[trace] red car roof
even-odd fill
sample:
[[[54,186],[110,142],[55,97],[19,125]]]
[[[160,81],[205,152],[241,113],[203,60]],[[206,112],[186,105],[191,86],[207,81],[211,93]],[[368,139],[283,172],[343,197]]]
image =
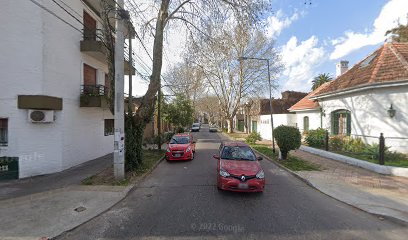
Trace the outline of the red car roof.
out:
[[[180,136],[187,137],[191,135],[192,134],[186,133],[177,133],[179,134],[174,134],[174,136]]]

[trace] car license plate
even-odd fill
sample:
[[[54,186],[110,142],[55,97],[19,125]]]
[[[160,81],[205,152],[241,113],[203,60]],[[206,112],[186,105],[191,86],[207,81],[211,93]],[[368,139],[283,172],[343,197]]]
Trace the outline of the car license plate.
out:
[[[177,157],[181,157],[181,154],[176,154],[173,156]]]
[[[238,188],[241,189],[248,189],[248,184],[244,183],[239,183]]]

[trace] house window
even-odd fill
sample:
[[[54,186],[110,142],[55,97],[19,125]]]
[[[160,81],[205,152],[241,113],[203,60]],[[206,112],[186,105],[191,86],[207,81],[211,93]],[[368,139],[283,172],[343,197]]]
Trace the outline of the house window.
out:
[[[331,113],[331,122],[332,134],[337,135],[350,135],[351,133],[351,116],[350,111],[346,110],[338,110]]]
[[[0,146],[7,146],[8,144],[8,119],[6,118],[0,118]]]
[[[104,135],[106,136],[113,135],[114,133],[114,119],[105,119],[104,122]]]
[[[303,130],[306,131],[304,132],[309,131],[309,117],[307,116],[306,115],[303,119]]]

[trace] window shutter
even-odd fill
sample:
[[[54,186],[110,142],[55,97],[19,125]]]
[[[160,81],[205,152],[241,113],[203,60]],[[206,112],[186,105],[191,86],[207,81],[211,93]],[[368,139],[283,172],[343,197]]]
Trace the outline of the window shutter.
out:
[[[351,113],[349,112],[347,112],[347,134],[349,137],[351,134]]]

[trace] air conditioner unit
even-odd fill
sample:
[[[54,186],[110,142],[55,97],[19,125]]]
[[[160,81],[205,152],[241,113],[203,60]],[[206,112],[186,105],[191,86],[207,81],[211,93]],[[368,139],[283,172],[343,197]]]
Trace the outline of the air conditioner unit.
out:
[[[52,110],[29,110],[28,113],[28,120],[33,123],[49,123],[54,122],[54,111]]]

